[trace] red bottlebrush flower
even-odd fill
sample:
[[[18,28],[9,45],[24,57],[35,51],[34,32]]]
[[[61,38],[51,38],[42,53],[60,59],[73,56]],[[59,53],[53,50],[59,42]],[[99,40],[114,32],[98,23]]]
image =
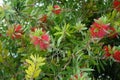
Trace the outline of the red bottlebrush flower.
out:
[[[16,32],[21,32],[22,30],[22,26],[20,25],[16,26],[14,28],[15,33]]]
[[[120,50],[119,52],[118,50],[114,52],[113,57],[116,61],[120,62]]]
[[[48,16],[47,15],[43,15],[40,19],[40,21],[44,23],[47,22],[47,18]]]
[[[104,56],[106,58],[107,58],[112,55],[110,53],[111,47],[109,48],[108,46],[104,46],[103,48],[105,53]]]
[[[46,50],[49,46],[50,42],[50,38],[49,35],[43,32],[43,33],[40,37],[36,36],[33,36],[32,39],[33,43],[35,46],[39,46],[41,50]]]
[[[22,26],[20,25],[18,25],[14,27],[14,33],[12,35],[12,39],[14,39],[17,38],[15,39],[21,38],[22,34]]]
[[[119,11],[120,11],[120,1],[118,0],[114,0],[113,4],[113,8],[114,8]]]
[[[43,50],[47,49],[49,46],[50,39],[49,36],[50,35],[44,34],[41,36],[40,44],[40,48]]]
[[[109,26],[104,24],[104,25],[96,23],[95,21],[91,26],[90,31],[90,35],[91,33],[92,38],[102,38],[107,35],[107,32],[109,28]]]
[[[43,40],[48,42],[49,40],[49,36],[47,34],[43,34],[41,37]]]
[[[12,35],[12,39],[17,39],[21,38],[22,34],[23,33],[15,33],[13,34]]]
[[[37,46],[38,45],[40,41],[39,37],[36,36],[32,36],[32,40],[34,45]]]
[[[114,27],[110,27],[109,30],[110,34],[109,35],[110,38],[116,38],[118,34],[115,29]]]
[[[21,38],[23,32],[22,31],[22,26],[20,25],[15,25],[14,27],[8,28],[7,32],[7,36],[9,36],[13,39],[16,39]]]
[[[59,5],[54,5],[53,8],[55,8],[51,11],[55,14],[60,14],[61,13],[61,9]]]

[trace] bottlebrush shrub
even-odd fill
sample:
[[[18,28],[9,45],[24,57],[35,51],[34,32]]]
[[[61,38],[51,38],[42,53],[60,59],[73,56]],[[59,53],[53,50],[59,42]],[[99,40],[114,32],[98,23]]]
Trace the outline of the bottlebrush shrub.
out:
[[[119,58],[120,54],[120,46],[119,48],[120,42],[120,15],[119,8],[117,8],[119,1],[117,0],[63,0],[3,0],[5,1],[3,6],[0,6],[0,36],[0,51],[0,80],[25,80],[23,79],[32,80],[68,80],[72,79],[72,80],[76,79],[87,80],[90,78],[92,80],[99,80],[99,73],[105,73],[104,77],[101,77],[101,80],[109,80],[106,78],[109,74],[111,80],[120,80],[119,76],[120,72],[119,70],[120,64],[119,66],[120,60]],[[111,65],[112,69],[109,67],[105,67]],[[119,64],[114,66],[114,63]]]

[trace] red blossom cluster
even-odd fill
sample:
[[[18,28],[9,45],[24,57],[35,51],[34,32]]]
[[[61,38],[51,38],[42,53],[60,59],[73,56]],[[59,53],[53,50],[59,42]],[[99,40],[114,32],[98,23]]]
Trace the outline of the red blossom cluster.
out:
[[[52,12],[55,14],[60,14],[61,13],[61,9],[59,5],[54,5],[53,8]]]
[[[39,46],[41,50],[46,50],[49,46],[50,42],[50,38],[48,34],[44,31],[43,32],[41,36],[32,36],[31,39],[33,43],[35,46]],[[37,30],[36,28],[35,31]]]
[[[116,38],[118,34],[115,29],[116,28],[109,26],[111,25],[105,24],[106,23],[102,22],[102,18],[100,18],[97,20],[91,25],[90,30],[90,34],[93,39],[101,39],[106,37],[107,39],[107,37],[112,38]],[[120,51],[118,50],[112,50],[112,47],[110,46],[104,46],[103,49],[105,53],[104,56],[104,58],[107,58],[111,56],[115,59],[113,60],[116,60],[118,62],[120,62]]]
[[[111,56],[111,52],[112,50],[111,46],[105,46],[103,47],[104,53],[105,51],[104,57],[107,58]]]
[[[120,51],[118,50],[116,50],[113,55],[113,58],[118,62],[120,62]]]
[[[44,23],[47,22],[47,18],[48,16],[46,14],[44,15],[40,18],[40,21]]]
[[[17,39],[21,38],[23,31],[22,30],[22,26],[20,25],[16,25],[13,27],[8,29],[7,32],[7,36],[9,36],[13,39]]]
[[[104,46],[103,48],[105,53],[104,56],[106,58],[110,57],[111,56],[115,59],[113,60],[117,60],[115,61],[120,62],[120,50],[115,50],[113,51],[111,46]]]
[[[117,33],[115,29],[107,24],[100,24],[96,22],[95,22],[91,25],[90,30],[90,34],[92,38],[100,38],[101,39],[105,37],[106,36],[113,38],[117,36]]]
[[[113,5],[114,8],[118,11],[120,11],[120,0],[114,0]]]
[[[108,37],[112,38],[116,38],[118,34],[115,29],[114,27],[109,27],[109,32],[108,30],[109,34]]]
[[[90,31],[90,35],[91,33],[92,38],[102,38],[107,35],[107,30],[108,32],[109,26],[108,25],[100,24],[96,22],[94,22],[91,26]]]

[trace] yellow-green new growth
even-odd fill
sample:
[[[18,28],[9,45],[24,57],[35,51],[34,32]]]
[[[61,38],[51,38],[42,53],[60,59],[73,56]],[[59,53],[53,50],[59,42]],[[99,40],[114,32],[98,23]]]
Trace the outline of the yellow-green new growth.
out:
[[[26,74],[26,80],[32,80],[37,77],[38,77],[41,71],[40,66],[44,65],[45,63],[44,64],[45,58],[40,57],[37,55],[33,56],[32,54],[30,57],[30,59],[26,59],[26,61],[29,65],[27,69],[25,70]]]

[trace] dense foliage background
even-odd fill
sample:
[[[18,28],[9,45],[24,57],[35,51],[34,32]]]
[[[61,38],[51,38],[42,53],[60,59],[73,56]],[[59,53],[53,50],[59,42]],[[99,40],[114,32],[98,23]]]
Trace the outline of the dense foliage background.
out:
[[[120,64],[119,66],[120,58],[120,40],[119,36],[120,30],[120,0],[4,0],[3,6],[0,6],[0,64],[0,80],[119,80],[120,78]]]

